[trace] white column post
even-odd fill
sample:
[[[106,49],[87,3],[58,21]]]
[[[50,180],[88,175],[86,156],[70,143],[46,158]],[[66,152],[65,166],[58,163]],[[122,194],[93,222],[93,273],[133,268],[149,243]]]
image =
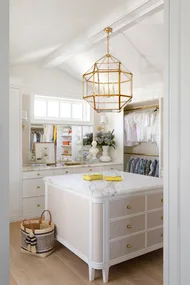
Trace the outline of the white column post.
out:
[[[164,240],[164,285],[185,285],[190,284],[190,271],[189,267],[190,261],[190,169],[189,165],[190,159],[190,65],[190,0],[165,0],[165,21],[166,39],[167,47],[165,88],[164,97],[164,177],[164,215],[165,219]]]

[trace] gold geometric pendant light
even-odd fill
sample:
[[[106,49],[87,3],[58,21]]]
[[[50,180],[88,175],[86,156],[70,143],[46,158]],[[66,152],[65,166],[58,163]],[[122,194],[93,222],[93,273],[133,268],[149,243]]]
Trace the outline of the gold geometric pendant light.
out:
[[[124,68],[120,61],[110,54],[109,45],[109,40],[111,31],[112,33],[112,28],[108,27],[103,30],[107,33],[107,51],[106,55],[99,59],[83,76],[83,97],[91,106],[95,110],[99,113],[102,112],[120,112],[131,100],[133,96],[133,74]]]

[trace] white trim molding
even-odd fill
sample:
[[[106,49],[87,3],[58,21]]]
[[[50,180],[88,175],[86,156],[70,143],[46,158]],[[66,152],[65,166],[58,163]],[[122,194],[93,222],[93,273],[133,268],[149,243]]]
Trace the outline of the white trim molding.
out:
[[[164,202],[165,206],[164,213],[165,220],[164,231],[164,285],[185,285],[190,284],[190,272],[189,268],[190,250],[189,244],[190,238],[189,220],[190,214],[189,163],[189,144],[190,134],[188,128],[190,121],[189,111],[190,101],[190,82],[189,77],[190,55],[189,57],[190,43],[189,31],[190,21],[189,13],[190,9],[190,1],[186,0],[165,0],[165,16],[167,52],[167,56],[166,61],[167,63],[166,70],[164,104],[164,160]]]

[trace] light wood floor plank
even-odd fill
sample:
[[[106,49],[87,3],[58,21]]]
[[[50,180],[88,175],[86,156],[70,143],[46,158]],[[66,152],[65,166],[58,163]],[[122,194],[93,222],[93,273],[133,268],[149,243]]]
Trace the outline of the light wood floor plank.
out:
[[[86,285],[103,285],[101,271],[96,271],[96,278],[94,282],[88,282],[88,265],[62,245],[58,243],[56,250],[53,254],[45,258],[39,258],[20,252],[20,223],[12,223],[10,226],[10,285]],[[162,285],[163,276],[163,257],[162,250],[151,253],[128,261],[111,267],[110,270],[110,278],[109,285]]]

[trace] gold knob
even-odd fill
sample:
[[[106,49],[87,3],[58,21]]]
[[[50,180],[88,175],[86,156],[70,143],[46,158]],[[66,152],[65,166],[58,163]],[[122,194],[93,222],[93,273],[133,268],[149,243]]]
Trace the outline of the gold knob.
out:
[[[40,189],[40,186],[37,186],[37,189]]]
[[[40,204],[35,205],[38,207],[40,207]]]
[[[127,228],[130,229],[131,229],[131,225],[127,225]]]
[[[66,175],[68,172],[69,171],[66,171]]]
[[[92,169],[89,170],[92,171]]]
[[[163,234],[161,234],[161,237],[163,237]]]
[[[162,197],[161,201],[163,204],[164,201]]]
[[[162,215],[161,217],[162,221],[164,217]]]
[[[37,172],[37,176],[40,176],[39,172],[38,174]]]
[[[131,209],[131,205],[127,205],[127,209]]]
[[[127,244],[127,248],[131,248],[132,246],[133,245]]]

